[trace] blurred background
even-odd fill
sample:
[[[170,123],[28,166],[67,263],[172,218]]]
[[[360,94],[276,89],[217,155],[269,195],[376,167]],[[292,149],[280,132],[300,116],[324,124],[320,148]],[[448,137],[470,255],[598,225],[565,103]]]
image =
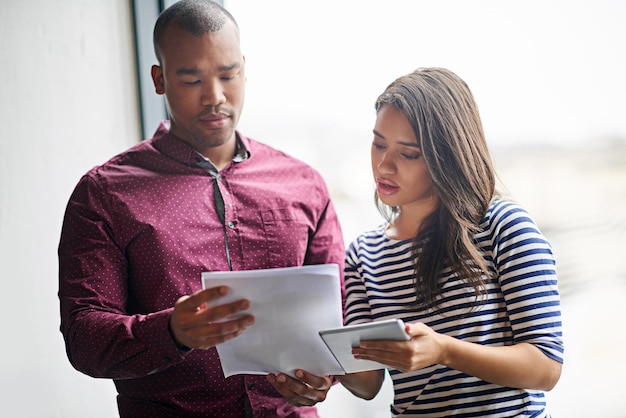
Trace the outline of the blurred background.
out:
[[[448,66],[468,83],[476,98],[502,186],[533,215],[556,252],[562,300],[566,352],[562,380],[547,397],[553,417],[626,417],[623,377],[626,373],[624,333],[626,286],[626,4],[620,0],[533,0],[505,2],[494,0],[287,1],[224,0],[240,25],[247,66],[247,99],[239,130],[244,134],[284,150],[316,167],[328,182],[348,243],[360,232],[381,222],[372,202],[369,149],[376,96],[396,77],[422,66]],[[139,40],[152,30],[154,12],[165,3],[155,0],[0,0],[0,64],[2,128],[0,132],[0,263],[4,300],[0,307],[4,323],[0,357],[0,404],[5,417],[117,417],[114,383],[85,376],[72,369],[66,357],[59,328],[56,251],[65,204],[82,173],[151,134],[157,125],[145,117],[153,90],[145,84],[145,63],[155,59]],[[373,401],[358,400],[338,386],[319,407],[321,417],[388,417],[392,393],[389,380]]]

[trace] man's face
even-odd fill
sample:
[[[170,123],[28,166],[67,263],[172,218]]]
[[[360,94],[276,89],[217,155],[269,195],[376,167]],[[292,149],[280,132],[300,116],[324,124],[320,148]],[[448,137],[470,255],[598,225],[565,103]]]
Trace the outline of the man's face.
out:
[[[245,84],[245,76],[244,59],[240,49],[239,34],[236,27],[231,21],[227,21],[223,28],[217,32],[196,36],[179,28],[176,23],[172,23],[165,31],[161,48],[161,65],[152,67],[152,76],[157,94],[164,94],[171,122],[170,132],[186,142],[204,155],[209,155],[213,149],[228,144],[232,146],[235,140],[235,130],[243,107]]]

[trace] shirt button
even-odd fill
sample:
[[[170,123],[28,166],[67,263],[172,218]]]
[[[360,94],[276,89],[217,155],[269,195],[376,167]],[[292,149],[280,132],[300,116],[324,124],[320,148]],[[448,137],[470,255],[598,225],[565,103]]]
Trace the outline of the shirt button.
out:
[[[232,229],[233,227],[234,229],[234,225],[232,221],[230,222],[228,222],[228,227]]]
[[[256,384],[252,383],[248,385],[248,389],[250,390],[254,390],[255,386],[255,385]]]

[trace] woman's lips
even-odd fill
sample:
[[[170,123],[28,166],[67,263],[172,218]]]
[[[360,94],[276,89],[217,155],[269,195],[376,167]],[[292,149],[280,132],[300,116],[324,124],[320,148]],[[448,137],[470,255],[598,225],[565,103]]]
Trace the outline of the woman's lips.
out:
[[[387,196],[391,195],[395,193],[399,190],[399,187],[394,183],[390,181],[382,179],[376,179],[377,189],[378,193],[381,195]]]

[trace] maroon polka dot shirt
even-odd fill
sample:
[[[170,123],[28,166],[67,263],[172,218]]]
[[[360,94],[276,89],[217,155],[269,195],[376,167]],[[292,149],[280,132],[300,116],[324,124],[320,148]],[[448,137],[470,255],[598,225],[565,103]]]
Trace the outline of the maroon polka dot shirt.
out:
[[[228,270],[223,227],[216,215],[213,198],[212,174],[198,154],[184,142],[168,133],[167,125],[162,123],[152,139],[144,141],[85,174],[76,186],[67,206],[59,247],[59,293],[61,313],[61,327],[70,361],[77,370],[94,377],[113,379],[117,388],[120,416],[136,417],[200,416],[205,417],[242,417],[246,395],[255,417],[318,417],[315,408],[297,408],[287,403],[262,376],[240,375],[224,378],[216,350],[182,352],[175,345],[168,331],[169,317],[177,298],[201,289],[201,272]],[[329,263],[343,264],[345,252],[341,230],[324,181],[315,170],[301,162],[254,140],[238,135],[248,157],[235,159],[219,172],[219,186],[224,199],[226,232],[233,270],[245,270]]]

